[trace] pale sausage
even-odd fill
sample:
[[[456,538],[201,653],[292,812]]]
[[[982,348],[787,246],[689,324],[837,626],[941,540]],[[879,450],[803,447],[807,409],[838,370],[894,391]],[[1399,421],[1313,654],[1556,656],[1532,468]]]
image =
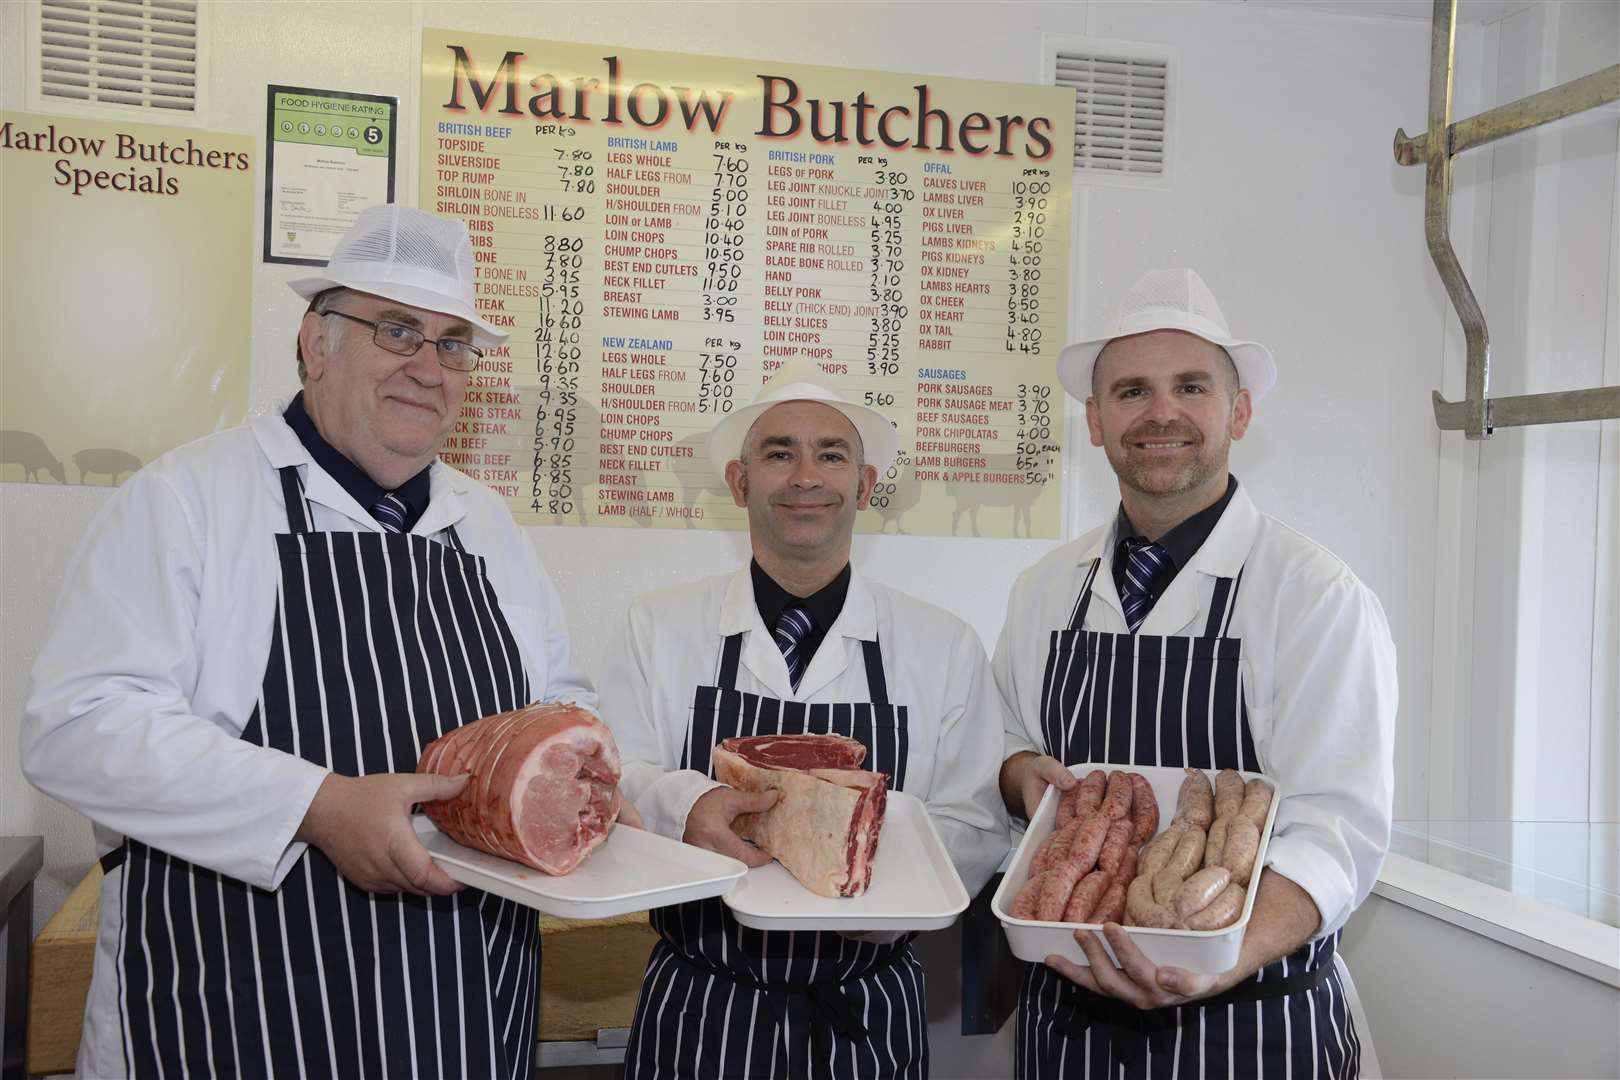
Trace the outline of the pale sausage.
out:
[[[1126,924],[1139,927],[1167,929],[1176,928],[1177,922],[1173,911],[1154,900],[1152,883],[1148,876],[1140,875],[1134,880],[1126,891]]]
[[[1272,795],[1272,787],[1264,780],[1257,778],[1248,782],[1240,811],[1241,815],[1249,820],[1259,829],[1264,829]]]
[[[1201,769],[1186,768],[1186,776],[1179,790],[1176,815],[1195,824],[1201,829],[1207,829],[1214,819],[1214,794],[1209,778]]]
[[[1248,882],[1252,872],[1259,845],[1259,829],[1247,818],[1239,816],[1231,820],[1223,852],[1217,862],[1232,872],[1233,880],[1242,883]]]
[[[1215,866],[1200,870],[1187,879],[1176,892],[1174,904],[1178,917],[1184,921],[1210,904],[1231,882],[1231,872],[1224,867]]]
[[[1221,769],[1215,778],[1215,815],[1217,820],[1238,813],[1245,794],[1245,782],[1235,769]]]
[[[1241,914],[1246,894],[1242,886],[1233,881],[1205,907],[1188,918],[1185,923],[1186,929],[1202,931],[1222,929],[1232,924]]]

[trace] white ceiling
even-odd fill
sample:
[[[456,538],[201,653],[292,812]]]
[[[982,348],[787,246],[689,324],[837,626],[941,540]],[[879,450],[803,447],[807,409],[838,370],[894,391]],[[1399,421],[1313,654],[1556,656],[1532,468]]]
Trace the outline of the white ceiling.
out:
[[[1296,11],[1315,11],[1343,15],[1408,18],[1428,22],[1433,16],[1433,0],[1240,0],[1257,6],[1281,8]],[[1495,22],[1537,5],[1542,0],[1458,0],[1458,17],[1460,22],[1485,24]]]

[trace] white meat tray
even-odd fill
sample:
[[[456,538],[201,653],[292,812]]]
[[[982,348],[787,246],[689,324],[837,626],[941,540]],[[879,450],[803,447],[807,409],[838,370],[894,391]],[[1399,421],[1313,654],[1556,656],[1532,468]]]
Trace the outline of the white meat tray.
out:
[[[1071,924],[1014,918],[1007,913],[1029,876],[1029,866],[1038,848],[1052,834],[1058,791],[1049,787],[992,900],[992,910],[1002,924],[1012,953],[1020,959],[1040,964],[1048,955],[1058,955],[1083,966],[1089,964],[1073,933],[1081,927],[1101,931],[1098,924]],[[1204,974],[1218,974],[1229,970],[1237,963],[1243,935],[1251,915],[1257,881],[1264,864],[1280,797],[1274,791],[1240,916],[1232,926],[1216,931],[1199,931],[1126,927],[1126,931],[1143,953],[1158,966],[1173,966]],[[1167,828],[1174,815],[1177,795],[1186,772],[1180,767],[1128,766],[1106,763],[1084,763],[1069,767],[1080,778],[1097,768],[1110,772],[1120,769],[1141,773],[1151,783],[1160,807],[1160,832]],[[1257,773],[1239,771],[1245,780],[1258,777],[1270,780]],[[1114,953],[1100,933],[1098,938],[1112,959]],[[1216,770],[1205,770],[1213,783]]]
[[[723,899],[741,925],[760,930],[881,931],[933,930],[950,926],[971,901],[923,804],[913,796],[891,790],[887,796],[884,822],[868,890],[860,897],[828,898],[811,893],[783,866],[775,862],[752,869]]]
[[[749,869],[738,860],[623,824],[615,824],[607,839],[570,873],[559,877],[460,844],[439,830],[424,814],[413,817],[415,829],[434,862],[455,880],[555,916],[578,919],[601,918],[716,896],[727,892]]]

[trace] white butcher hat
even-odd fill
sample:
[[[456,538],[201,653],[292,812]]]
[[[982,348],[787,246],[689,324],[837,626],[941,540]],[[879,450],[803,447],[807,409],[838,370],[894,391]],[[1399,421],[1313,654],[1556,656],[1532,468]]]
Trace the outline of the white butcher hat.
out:
[[[1190,333],[1225,349],[1237,370],[1240,387],[1249,390],[1252,401],[1258,402],[1277,380],[1277,369],[1271,352],[1260,343],[1233,338],[1225,318],[1211,291],[1196,271],[1187,268],[1147,271],[1124,296],[1106,334],[1066,346],[1058,358],[1058,376],[1069,395],[1082,402],[1091,396],[1094,364],[1105,346],[1116,339],[1169,328]]]
[[[502,343],[509,335],[478,316],[474,301],[474,257],[466,225],[460,220],[442,218],[422,210],[394,203],[365,208],[339,241],[322,274],[289,281],[290,287],[307,301],[332,288],[343,287],[393,300],[423,310],[453,316],[472,324],[474,344],[484,349]]]
[[[728,464],[740,457],[747,435],[758,418],[775,405],[796,400],[811,401],[826,405],[843,414],[855,428],[861,440],[866,463],[875,467],[880,476],[888,469],[898,448],[898,432],[886,417],[874,409],[848,401],[831,388],[829,379],[813,361],[801,357],[787,362],[764,385],[752,403],[721,418],[708,437],[708,450],[711,462],[722,478]]]

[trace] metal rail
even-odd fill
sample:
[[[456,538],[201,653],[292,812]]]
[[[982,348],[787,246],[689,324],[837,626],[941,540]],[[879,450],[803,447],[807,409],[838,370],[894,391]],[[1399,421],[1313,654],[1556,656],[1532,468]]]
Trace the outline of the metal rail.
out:
[[[1436,422],[1441,430],[1462,430],[1470,440],[1488,439],[1496,427],[1533,425],[1620,417],[1620,387],[1606,387],[1489,399],[1490,344],[1485,319],[1449,239],[1452,158],[1463,151],[1620,98],[1620,64],[1455,123],[1451,120],[1455,43],[1455,0],[1434,0],[1431,46],[1430,93],[1427,132],[1411,138],[1398,128],[1394,145],[1395,160],[1402,165],[1426,164],[1425,234],[1430,254],[1464,329],[1467,357],[1464,401],[1450,402],[1437,391],[1432,395]]]

